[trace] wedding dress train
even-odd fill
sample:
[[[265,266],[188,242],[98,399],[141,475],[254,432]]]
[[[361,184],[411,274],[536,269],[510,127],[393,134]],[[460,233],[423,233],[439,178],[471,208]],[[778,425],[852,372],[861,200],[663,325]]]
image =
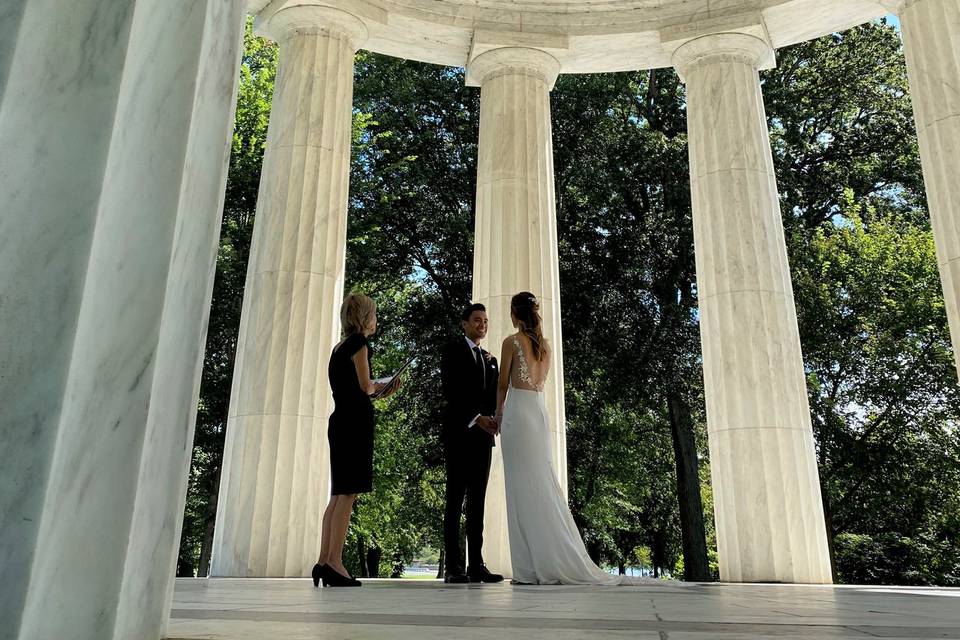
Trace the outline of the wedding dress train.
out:
[[[563,494],[550,455],[549,418],[542,391],[521,389],[510,386],[503,411],[501,437],[509,538],[514,581],[522,583],[537,584],[574,584],[617,585],[641,583],[643,579],[609,574],[591,561]]]

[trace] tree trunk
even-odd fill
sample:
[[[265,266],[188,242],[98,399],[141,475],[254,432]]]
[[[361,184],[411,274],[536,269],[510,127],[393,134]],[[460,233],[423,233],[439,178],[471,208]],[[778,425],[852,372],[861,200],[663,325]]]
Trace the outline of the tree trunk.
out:
[[[207,516],[201,546],[198,571],[197,572],[198,577],[207,577],[209,572],[218,500],[220,472],[218,468],[216,472],[216,478],[208,495],[208,499]]]
[[[405,568],[405,562],[402,555],[398,549],[394,557],[393,565],[390,577],[393,579],[402,579]]]
[[[679,510],[682,539],[682,549],[684,561],[684,581],[701,582],[711,581],[699,477],[699,465],[693,423],[689,408],[675,383],[669,389],[667,398],[676,466]]]
[[[378,546],[374,545],[368,549],[365,557],[366,567],[365,577],[375,578],[379,578],[379,566],[382,555],[382,551]]]
[[[658,529],[653,532],[650,545],[651,559],[654,569],[654,578],[662,576],[664,566],[666,566],[666,557],[667,537],[666,532],[662,529]]]
[[[441,549],[439,555],[437,579],[444,579],[445,563],[445,553],[444,549]]]
[[[215,522],[215,517],[212,516],[207,518],[203,535],[197,575],[199,577],[207,577],[209,571]]]
[[[825,482],[827,476],[829,453],[832,444],[830,440],[831,427],[830,423],[834,420],[841,421],[832,409],[835,404],[836,386],[831,396],[830,408],[825,419],[820,424],[819,434],[820,438],[820,445],[818,449],[818,463],[821,481],[821,494],[825,525],[832,579],[834,583],[838,583],[838,576],[835,558],[835,529],[833,519],[833,512],[829,489]]]
[[[181,547],[177,562],[176,573],[176,577],[194,577],[194,568],[191,559],[183,555],[183,547]]]
[[[357,555],[360,577],[365,578],[369,577],[367,573],[367,568],[366,561],[367,553],[363,536],[358,533],[356,536],[357,542]]]
[[[618,564],[618,569],[619,575],[625,575],[626,573],[626,568],[625,563],[622,559]]]
[[[834,583],[838,583],[838,577],[835,556],[835,536],[833,524],[833,519],[832,506],[827,487],[822,487],[821,491],[828,550],[832,579]]]

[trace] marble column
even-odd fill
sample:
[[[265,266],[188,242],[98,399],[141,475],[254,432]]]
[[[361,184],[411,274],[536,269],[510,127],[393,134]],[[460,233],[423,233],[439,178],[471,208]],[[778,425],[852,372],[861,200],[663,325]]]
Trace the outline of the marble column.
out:
[[[326,372],[329,355],[339,336],[339,307],[343,294],[350,150],[354,53],[368,35],[364,23],[352,15],[333,8],[301,5],[281,10],[270,19],[268,31],[281,47],[244,298],[228,420],[211,570],[213,576],[283,577],[308,575],[319,554],[321,518],[329,493],[329,465],[326,426],[332,403]]]
[[[553,348],[553,365],[546,387],[546,401],[551,420],[551,451],[555,469],[565,491],[567,484],[559,275],[550,106],[549,95],[560,69],[557,60],[543,51],[526,48],[501,48],[482,53],[470,62],[467,82],[481,86],[473,293],[473,300],[486,305],[491,326],[486,347],[499,357],[502,339],[514,331],[510,319],[511,296],[525,290],[533,292],[539,300],[545,333]],[[500,447],[494,449],[485,515],[484,557],[491,569],[510,575],[510,561]]]
[[[889,9],[899,14],[927,196],[956,363],[960,368],[960,4],[955,0],[902,0],[898,2],[884,2]]]
[[[758,69],[773,61],[773,51],[766,41],[751,35],[726,33],[699,37],[678,47],[673,62],[686,82],[691,185],[707,418],[721,580],[739,582],[831,583],[831,574],[798,329],[776,183]]]
[[[169,611],[190,456],[235,101],[245,3],[241,0],[113,0],[76,0],[67,7],[57,0],[30,0],[2,29],[5,36],[0,58],[0,200],[0,466],[3,476],[0,492],[1,635],[5,638],[160,639]]]

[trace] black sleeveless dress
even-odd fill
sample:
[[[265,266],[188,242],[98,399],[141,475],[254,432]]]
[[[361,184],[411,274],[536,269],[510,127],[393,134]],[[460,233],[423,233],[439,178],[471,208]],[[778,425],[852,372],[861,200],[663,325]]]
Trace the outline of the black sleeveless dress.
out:
[[[331,466],[332,494],[339,495],[372,492],[374,433],[374,412],[371,398],[361,389],[352,357],[363,347],[367,345],[368,361],[372,360],[372,350],[363,334],[352,334],[332,353],[328,368],[328,374],[333,393],[335,408],[329,419],[328,436]]]

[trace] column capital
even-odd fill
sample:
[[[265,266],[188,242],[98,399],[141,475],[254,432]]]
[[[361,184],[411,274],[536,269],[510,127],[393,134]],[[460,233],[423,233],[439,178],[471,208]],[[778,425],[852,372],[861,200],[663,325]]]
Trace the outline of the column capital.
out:
[[[362,19],[346,11],[332,7],[311,5],[294,5],[282,9],[270,17],[266,29],[271,38],[281,43],[295,35],[327,33],[347,38],[356,52],[369,37],[368,28]]]
[[[877,0],[878,4],[891,13],[895,15],[900,15],[903,11],[923,0]]]
[[[487,51],[476,56],[467,65],[466,86],[480,86],[490,78],[509,73],[532,75],[544,81],[549,89],[552,89],[560,72],[560,63],[554,56],[540,49],[524,47],[504,47]]]
[[[877,3],[883,8],[893,14],[898,15],[904,8],[905,0],[877,0]]]
[[[734,61],[750,65],[759,70],[775,67],[775,51],[769,42],[757,36],[743,33],[717,33],[694,38],[677,47],[672,56],[672,63],[683,81],[690,70],[705,64]]]

